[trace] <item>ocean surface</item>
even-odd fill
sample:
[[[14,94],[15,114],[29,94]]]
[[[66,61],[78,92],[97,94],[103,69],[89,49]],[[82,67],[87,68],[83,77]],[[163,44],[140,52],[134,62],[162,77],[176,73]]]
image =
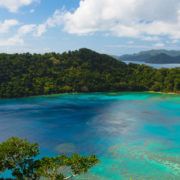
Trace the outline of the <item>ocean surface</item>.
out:
[[[180,95],[173,95],[153,93],[94,93],[90,94],[71,94],[44,96],[16,99],[0,100],[0,141],[3,141],[12,136],[18,136],[40,144],[42,155],[53,156],[62,153],[70,154],[75,152],[84,155],[96,154],[100,160],[99,164],[91,169],[89,173],[76,178],[82,180],[176,180],[180,180]]]
[[[122,61],[125,62],[127,64],[131,63],[138,64],[144,64],[158,69],[163,68],[173,68],[180,67],[180,64],[155,64],[147,63],[140,61]]]

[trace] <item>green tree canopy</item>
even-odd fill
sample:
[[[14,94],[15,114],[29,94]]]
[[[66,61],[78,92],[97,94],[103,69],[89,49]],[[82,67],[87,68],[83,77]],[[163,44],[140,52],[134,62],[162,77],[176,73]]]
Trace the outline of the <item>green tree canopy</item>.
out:
[[[35,54],[0,54],[0,98],[24,97],[28,96],[70,92],[82,92],[127,91],[150,91],[175,92],[180,92],[179,79],[180,81],[180,68],[166,69],[157,69],[144,65],[131,64],[127,65],[122,62],[117,60],[110,56],[97,53],[88,49],[81,49],[78,51],[70,51],[66,53],[59,54],[57,53]]]
[[[21,180],[37,180],[41,178],[46,178],[52,180],[62,180],[69,179],[80,174],[85,173],[92,167],[98,163],[98,159],[94,155],[86,157],[83,157],[77,154],[70,156],[60,155],[56,157],[44,157],[38,160],[39,150],[38,144],[31,143],[24,139],[22,139],[15,137],[13,137],[0,144],[0,172],[2,173],[6,171],[6,170],[10,170],[15,178]]]

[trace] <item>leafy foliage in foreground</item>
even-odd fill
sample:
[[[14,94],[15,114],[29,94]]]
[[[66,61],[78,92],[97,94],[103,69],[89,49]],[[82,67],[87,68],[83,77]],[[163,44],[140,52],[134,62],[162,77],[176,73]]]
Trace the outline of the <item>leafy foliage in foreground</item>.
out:
[[[22,97],[36,95],[40,95],[69,92],[87,92],[120,91],[151,91],[174,92],[180,92],[180,68],[168,69],[156,69],[143,65],[130,64],[128,65],[113,58],[107,55],[97,53],[87,49],[79,49],[81,50],[60,54],[53,53],[39,54],[28,54],[30,53],[22,54],[0,54],[0,98]]]
[[[4,172],[7,170],[11,170],[13,175],[16,179],[23,180],[37,180],[41,178],[46,178],[52,180],[62,180],[69,179],[74,176],[87,172],[90,168],[98,163],[98,159],[94,155],[87,157],[82,157],[76,153],[70,157],[63,155],[55,157],[49,158],[50,157],[45,157],[41,159],[36,159],[39,154],[39,149],[38,144],[34,144],[30,143],[26,140],[15,137],[13,137],[0,144],[0,173]]]

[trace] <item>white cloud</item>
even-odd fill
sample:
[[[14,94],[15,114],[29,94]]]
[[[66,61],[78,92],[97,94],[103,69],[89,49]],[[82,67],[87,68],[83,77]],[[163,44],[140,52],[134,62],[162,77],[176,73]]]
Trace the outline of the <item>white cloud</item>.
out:
[[[44,22],[40,24],[36,24],[24,25],[19,28],[14,36],[8,40],[9,44],[13,44],[13,42],[23,43],[24,39],[27,34],[38,37],[43,35],[48,29],[53,27],[62,26],[64,31],[68,33],[80,35],[85,35],[92,34],[98,32],[104,33],[104,35],[111,35],[119,37],[124,37],[137,38],[143,41],[155,42],[154,47],[161,48],[167,45],[162,43],[161,42],[161,37],[168,37],[167,39],[171,41],[176,42],[180,39],[180,0],[111,0],[80,0],[79,7],[72,11],[66,11],[63,9],[54,11],[56,12]],[[37,0],[0,0],[0,6],[5,7],[11,11],[11,12],[15,12],[22,6],[28,5]],[[4,22],[0,23],[0,32],[5,32],[18,23],[15,19],[14,21]],[[129,41],[128,45],[133,45],[133,41],[130,41]]]
[[[24,38],[25,38],[27,34],[33,33],[35,31],[36,25],[32,24],[28,25],[24,25],[20,27],[19,28],[14,36],[4,39],[0,39],[0,46],[12,46],[23,45],[24,43]]]
[[[134,44],[134,41],[129,41],[126,43],[130,45]]]
[[[19,28],[18,31],[18,35],[20,36],[33,32],[35,30],[36,26],[35,24],[27,24],[29,25],[24,25]]]
[[[149,44],[137,44],[139,43],[131,44],[127,44],[123,43],[121,44],[113,44],[105,45],[104,48],[109,50],[110,49],[115,50],[115,49],[117,50],[118,49],[121,54],[125,54],[123,52],[125,49],[127,53],[131,52],[135,53],[133,52],[138,52],[143,50],[158,49],[165,49],[163,48],[170,50],[179,50],[179,46],[178,45],[170,44],[168,42],[168,47],[167,45],[166,47],[167,44],[163,43]]]
[[[6,39],[0,39],[0,46],[4,46],[2,47],[9,46],[22,45],[24,43],[23,39],[18,36],[14,36]]]
[[[166,47],[165,46],[165,44],[163,43],[156,43],[154,46],[154,48],[159,49]]]
[[[71,34],[84,35],[91,34],[97,32],[102,32],[105,34],[109,34],[120,37],[124,37],[139,38],[145,41],[160,41],[160,36],[167,36],[172,39],[180,39],[180,1],[178,0],[158,0],[117,0],[80,0],[79,7],[72,12],[63,10],[56,10],[52,17],[48,18],[47,21],[39,25],[37,25],[37,29],[35,33],[36,36],[40,36],[44,33],[50,28],[62,25],[64,26],[63,30]]]
[[[160,38],[157,36],[146,36],[142,37],[142,40],[151,42],[155,42],[160,41]]]
[[[13,19],[9,19],[7,20],[2,21],[4,22],[0,22],[0,33],[7,33],[10,29],[11,28],[14,26],[18,25],[19,23],[17,20]]]
[[[19,8],[21,8],[23,6],[27,6],[31,4],[34,0],[0,0],[0,7],[6,8],[7,9],[11,12],[17,12]]]
[[[128,0],[81,0],[79,6],[76,10],[72,12],[68,12],[64,13],[63,17],[64,25],[64,30],[69,33],[81,35],[86,34],[97,32],[101,32],[110,33],[116,36],[125,37],[129,37],[142,38],[147,36],[150,37],[146,40],[152,40],[157,38],[157,36],[168,36],[174,39],[180,39],[180,1],[178,0]]]
[[[46,32],[48,28],[50,28],[61,25],[64,21],[64,12],[62,11],[56,10],[52,16],[53,17],[51,17],[46,20],[47,21],[43,23],[38,25],[35,33],[33,33],[37,36],[40,36]]]

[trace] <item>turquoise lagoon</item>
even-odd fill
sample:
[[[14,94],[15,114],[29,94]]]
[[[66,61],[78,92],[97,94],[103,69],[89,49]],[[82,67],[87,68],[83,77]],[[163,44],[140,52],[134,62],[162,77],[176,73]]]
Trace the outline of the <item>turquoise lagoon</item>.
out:
[[[3,141],[12,136],[16,136],[28,139],[33,142],[38,142],[41,147],[42,155],[52,156],[61,153],[70,154],[74,152],[80,153],[83,155],[96,154],[101,162],[87,174],[76,179],[99,180],[161,180],[180,180],[180,95],[175,95],[148,93],[93,93],[91,94],[71,94],[44,96],[16,99],[0,100],[0,141]]]

